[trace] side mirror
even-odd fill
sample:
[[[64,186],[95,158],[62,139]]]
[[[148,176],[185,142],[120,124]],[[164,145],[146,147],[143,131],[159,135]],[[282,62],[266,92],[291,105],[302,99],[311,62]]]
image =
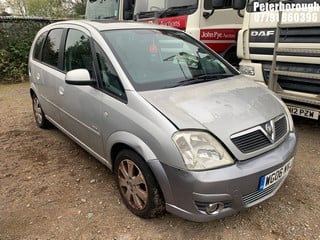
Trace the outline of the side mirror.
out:
[[[225,3],[225,1],[223,0],[212,0],[212,8],[215,9],[220,9],[224,7]]]
[[[232,5],[233,9],[237,10],[241,10],[245,8],[246,4],[246,0],[233,0],[232,3]]]
[[[86,69],[78,69],[67,72],[65,79],[65,81],[67,84],[74,85],[95,85],[96,83],[95,81],[91,80],[91,78],[88,70]]]

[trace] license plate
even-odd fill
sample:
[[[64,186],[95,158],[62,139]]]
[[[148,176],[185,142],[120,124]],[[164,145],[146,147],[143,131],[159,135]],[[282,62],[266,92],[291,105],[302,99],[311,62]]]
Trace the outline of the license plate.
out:
[[[259,191],[261,191],[270,186],[276,183],[286,176],[290,170],[292,166],[293,159],[291,159],[291,160],[281,167],[269,174],[261,177],[259,183]]]
[[[305,108],[297,107],[289,105],[287,105],[289,110],[292,115],[296,115],[299,116],[313,119],[318,120],[319,116],[319,112],[317,111]]]

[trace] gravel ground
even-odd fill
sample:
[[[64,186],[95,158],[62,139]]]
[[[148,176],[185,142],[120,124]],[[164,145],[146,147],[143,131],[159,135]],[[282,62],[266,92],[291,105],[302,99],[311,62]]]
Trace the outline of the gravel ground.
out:
[[[140,239],[299,239],[320,239],[320,127],[319,122],[298,118],[294,118],[299,139],[298,149],[293,168],[283,186],[274,197],[257,206],[231,217],[206,223],[198,223],[190,222],[169,214],[156,219],[148,220],[141,219],[131,214],[122,203],[115,184],[114,177],[110,171],[55,128],[44,130],[37,128],[33,119],[31,101],[28,92],[28,83],[13,85],[0,85],[0,223],[0,240],[19,239],[117,239],[121,240]]]

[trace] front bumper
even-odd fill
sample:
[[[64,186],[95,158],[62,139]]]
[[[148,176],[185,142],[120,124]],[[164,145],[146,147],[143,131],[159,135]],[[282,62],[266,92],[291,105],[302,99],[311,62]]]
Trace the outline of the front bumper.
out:
[[[284,177],[278,182],[260,192],[258,190],[260,177],[268,174],[279,168],[292,159],[295,153],[296,145],[296,134],[290,133],[285,141],[276,148],[266,153],[246,161],[237,161],[234,165],[218,169],[206,171],[189,171],[178,169],[162,164],[158,161],[151,161],[149,164],[158,181],[166,202],[166,207],[167,211],[186,219],[194,221],[201,222],[217,219],[232,215],[243,209],[250,207],[261,202],[274,195],[283,183],[286,177]],[[207,214],[205,209],[210,203],[223,203],[223,208],[218,213],[212,214]]]

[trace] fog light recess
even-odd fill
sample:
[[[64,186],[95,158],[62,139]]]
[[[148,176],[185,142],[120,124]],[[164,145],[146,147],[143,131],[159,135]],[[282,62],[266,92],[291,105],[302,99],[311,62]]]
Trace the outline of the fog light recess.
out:
[[[223,208],[224,210],[224,204],[222,202],[218,202],[216,203],[212,203],[207,206],[206,211],[207,214],[214,215],[220,213]]]

